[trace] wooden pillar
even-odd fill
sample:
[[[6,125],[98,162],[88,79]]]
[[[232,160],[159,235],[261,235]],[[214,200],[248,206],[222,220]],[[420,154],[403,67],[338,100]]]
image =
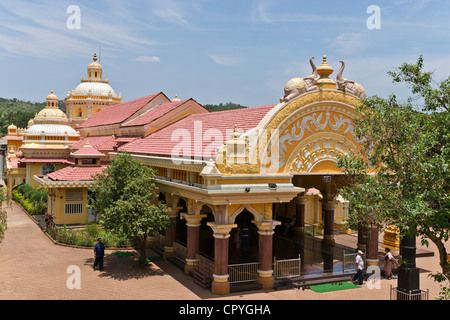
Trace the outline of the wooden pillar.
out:
[[[367,249],[367,228],[360,223],[359,222],[358,229],[358,237],[357,250],[361,250],[364,253],[366,253]]]
[[[197,261],[196,259],[196,255],[199,249],[199,228],[201,224],[202,219],[208,215],[204,214],[193,215],[195,214],[182,213],[181,215],[186,219],[187,233],[187,255],[186,262],[184,270],[185,274],[187,274],[194,269],[194,266]]]
[[[368,228],[367,249],[366,257],[368,266],[373,265],[378,265],[378,236],[379,236],[378,232],[378,228],[374,225],[370,225]]]
[[[212,286],[212,292],[216,294],[228,294],[230,291],[230,287],[228,271],[228,255],[229,241],[230,233],[231,229],[238,226],[235,224],[217,224],[213,222],[208,222],[207,225],[213,229],[213,233],[215,245],[214,256],[214,270]]]
[[[334,213],[336,205],[336,201],[323,201],[324,216],[324,235],[323,242],[326,243],[330,243],[330,244],[335,242],[334,237]]]
[[[294,230],[295,234],[304,234],[305,230],[305,209],[306,201],[307,201],[306,197],[297,197],[296,202],[296,221]]]
[[[260,222],[256,221],[251,221],[258,227],[259,255],[259,265],[257,281],[263,285],[263,289],[266,290],[273,289],[274,285],[274,280],[272,264],[273,254],[273,238],[274,230],[276,226],[281,224],[281,221],[272,220],[270,221],[264,221]]]

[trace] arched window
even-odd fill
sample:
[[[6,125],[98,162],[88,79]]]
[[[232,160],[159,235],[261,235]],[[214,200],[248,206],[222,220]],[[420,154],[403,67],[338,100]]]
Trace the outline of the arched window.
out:
[[[78,108],[77,113],[78,113],[78,117],[80,117],[81,119],[82,115],[82,112],[81,108]]]
[[[54,163],[43,163],[41,167],[41,173],[42,175],[46,175],[55,171],[56,171],[56,167]]]

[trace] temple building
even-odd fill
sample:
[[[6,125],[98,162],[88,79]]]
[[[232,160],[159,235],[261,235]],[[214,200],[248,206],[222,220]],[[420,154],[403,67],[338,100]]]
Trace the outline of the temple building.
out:
[[[47,108],[37,115],[23,134],[23,145],[16,147],[14,128],[9,133],[8,147],[15,154],[8,159],[8,189],[22,182],[46,188],[49,194],[48,212],[55,214],[56,225],[81,223],[96,219],[95,212],[88,212],[86,205],[93,175],[100,172],[121,151],[127,151],[135,159],[156,170],[155,184],[159,188],[154,200],[166,203],[172,224],[164,233],[152,239],[152,244],[165,258],[179,261],[186,273],[193,273],[199,264],[211,269],[211,288],[214,293],[227,294],[235,280],[231,266],[246,263],[254,268],[250,273],[263,289],[273,289],[276,275],[275,259],[297,257],[303,273],[332,272],[342,261],[345,250],[335,244],[334,229],[347,232],[348,202],[338,195],[338,189],[346,183],[344,173],[336,166],[338,155],[359,154],[361,145],[354,131],[353,120],[362,116],[354,109],[365,95],[363,87],[354,81],[343,78],[344,62],[334,80],[329,76],[335,71],[327,62],[325,55],[317,68],[311,59],[312,75],[290,79],[286,84],[280,103],[212,113],[192,98],[181,100],[177,97],[170,99],[162,91],[123,103],[102,77],[102,70],[94,55],[94,62],[88,66],[88,78],[69,94],[66,101],[68,117],[58,112],[56,97],[47,97]],[[369,264],[378,264],[378,230],[371,230],[369,238],[358,237],[358,247],[364,251]],[[289,235],[304,236],[310,226],[321,232],[321,243],[293,242]],[[250,251],[236,241],[240,229],[248,230]],[[76,125],[76,132],[69,124]]]
[[[29,121],[26,129],[22,129],[18,133],[16,127],[10,125],[8,135],[2,139],[7,140],[8,150],[6,159],[7,175],[7,191],[10,196],[13,188],[22,183],[27,183],[34,187],[39,186],[33,178],[34,175],[45,175],[63,168],[68,165],[72,164],[73,160],[70,156],[70,147],[75,141],[79,140],[80,136],[78,132],[70,126],[70,123],[64,112],[59,109],[58,104],[58,98],[52,91],[47,97],[47,102],[46,107],[37,114],[34,118]]]
[[[122,101],[122,94],[120,93],[117,95],[113,89],[109,84],[109,80],[103,78],[103,68],[97,60],[97,55],[94,53],[93,62],[87,66],[88,78],[81,77],[81,83],[76,88],[68,92],[65,103],[67,110],[67,116],[73,127],[75,127],[103,109],[104,107],[114,105]]]

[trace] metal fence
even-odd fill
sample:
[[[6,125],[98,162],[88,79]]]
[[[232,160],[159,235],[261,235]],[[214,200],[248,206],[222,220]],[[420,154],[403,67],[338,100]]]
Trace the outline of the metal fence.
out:
[[[228,264],[229,283],[239,283],[256,281],[258,274],[257,269],[258,271],[259,262],[252,263],[235,264],[229,265]]]
[[[301,272],[301,259],[299,254],[297,259],[291,259],[277,260],[275,256],[274,259],[273,268],[274,270],[274,278],[277,279],[286,278],[299,277]]]
[[[400,290],[396,287],[392,287],[392,284],[390,287],[390,300],[428,300],[429,298],[429,289],[426,290],[428,291],[419,290],[421,289],[407,292]]]
[[[343,262],[342,269],[343,267],[342,273],[347,273],[356,272],[356,268],[355,261],[357,254],[358,253],[354,253],[346,254],[344,252],[343,258]]]

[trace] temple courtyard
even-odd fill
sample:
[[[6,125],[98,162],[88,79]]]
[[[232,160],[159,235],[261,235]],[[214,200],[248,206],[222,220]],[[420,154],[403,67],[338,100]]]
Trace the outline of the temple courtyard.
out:
[[[107,250],[104,271],[93,271],[92,266],[94,260],[92,248],[85,249],[70,247],[54,244],[40,228],[35,221],[26,214],[20,206],[13,202],[7,209],[8,215],[8,229],[0,246],[0,300],[225,300],[390,300],[390,287],[397,287],[397,279],[382,279],[379,289],[370,289],[366,282],[359,288],[319,293],[308,289],[260,290],[237,292],[224,295],[216,295],[208,289],[204,289],[195,283],[192,278],[167,260],[151,262],[147,268],[139,268],[136,264],[137,256],[118,257],[112,254],[113,250]],[[422,290],[429,290],[429,300],[433,300],[439,295],[439,284],[433,281],[427,274],[440,270],[436,246],[431,243],[429,248],[424,248],[417,239],[417,251],[424,250],[435,252],[432,257],[417,257],[417,266],[420,270],[420,286]],[[73,270],[79,270],[79,287],[71,287]],[[156,256],[155,252],[149,250],[148,256]],[[340,239],[338,235],[335,242],[339,243]]]

